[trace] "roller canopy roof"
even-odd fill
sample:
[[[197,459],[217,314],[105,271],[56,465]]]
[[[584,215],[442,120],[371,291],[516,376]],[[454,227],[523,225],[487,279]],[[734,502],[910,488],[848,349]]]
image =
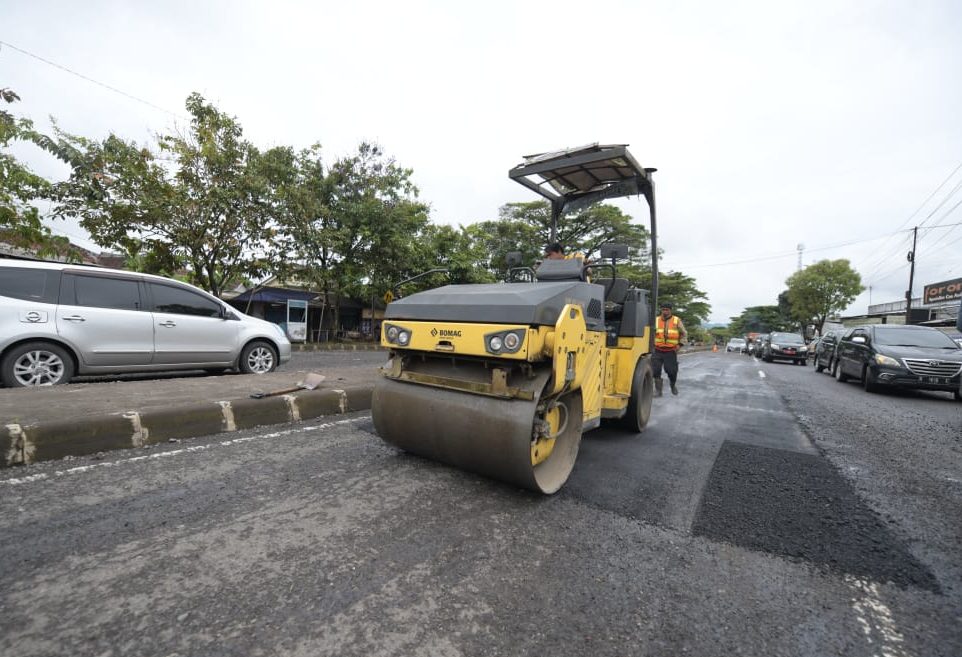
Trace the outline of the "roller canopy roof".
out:
[[[591,145],[547,153],[525,156],[523,162],[509,171],[509,177],[555,203],[563,203],[569,211],[579,209],[601,200],[625,196],[648,194],[650,187],[649,173],[655,170],[642,168],[627,150],[627,145]]]

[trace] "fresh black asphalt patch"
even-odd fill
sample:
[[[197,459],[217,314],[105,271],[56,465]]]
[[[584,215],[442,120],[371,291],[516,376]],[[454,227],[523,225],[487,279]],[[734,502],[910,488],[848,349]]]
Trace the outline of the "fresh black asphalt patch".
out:
[[[902,587],[913,586],[939,593],[939,585],[932,573],[915,559],[879,517],[861,501],[853,488],[826,459],[818,456],[727,441],[721,448],[706,486],[692,529],[694,534],[756,550],[807,561],[839,572],[880,581],[890,581]]]

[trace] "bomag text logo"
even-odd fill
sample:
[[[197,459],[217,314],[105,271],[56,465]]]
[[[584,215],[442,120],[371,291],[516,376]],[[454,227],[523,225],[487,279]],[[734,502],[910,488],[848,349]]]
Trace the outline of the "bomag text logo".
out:
[[[432,337],[437,337],[448,338],[455,337],[459,338],[463,336],[461,330],[445,329],[438,330],[437,328],[432,328],[431,333]]]

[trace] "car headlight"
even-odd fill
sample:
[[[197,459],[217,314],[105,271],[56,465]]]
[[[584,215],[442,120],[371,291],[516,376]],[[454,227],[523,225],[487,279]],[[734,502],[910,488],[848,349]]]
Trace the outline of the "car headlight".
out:
[[[778,344],[774,343],[773,343],[769,346],[773,349],[779,349],[781,348]]]
[[[876,354],[874,358],[876,363],[880,365],[884,365],[894,367],[902,367],[898,360],[881,354]]]

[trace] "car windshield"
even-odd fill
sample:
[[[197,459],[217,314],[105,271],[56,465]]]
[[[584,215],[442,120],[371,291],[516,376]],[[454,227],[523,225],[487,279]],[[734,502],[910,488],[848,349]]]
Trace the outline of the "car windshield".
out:
[[[746,340],[738,338],[734,338],[729,341],[733,344],[744,344]]]
[[[956,343],[945,334],[937,330],[918,330],[907,328],[888,328],[875,330],[875,341],[877,345],[898,346],[909,346],[957,349]]]
[[[774,342],[801,343],[805,342],[804,341],[800,334],[780,333],[773,333],[771,339]]]

